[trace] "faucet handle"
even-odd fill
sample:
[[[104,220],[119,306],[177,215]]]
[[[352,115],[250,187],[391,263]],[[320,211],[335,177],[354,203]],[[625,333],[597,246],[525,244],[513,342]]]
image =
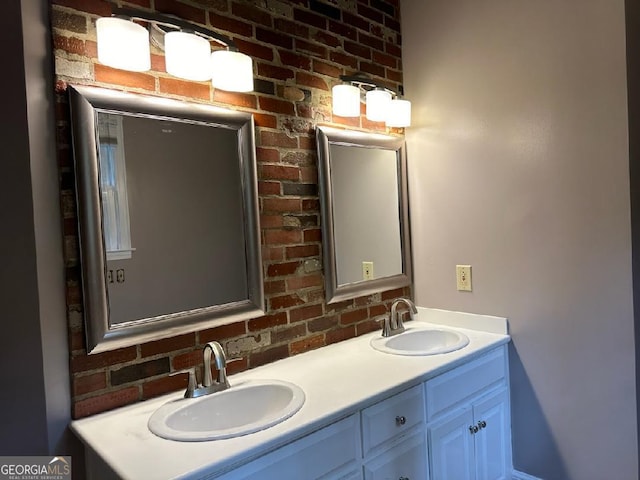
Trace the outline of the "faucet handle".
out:
[[[197,383],[195,367],[185,369],[173,372],[168,375],[173,376],[186,373],[188,374],[188,385],[184,395],[185,398],[192,398],[197,387]]]

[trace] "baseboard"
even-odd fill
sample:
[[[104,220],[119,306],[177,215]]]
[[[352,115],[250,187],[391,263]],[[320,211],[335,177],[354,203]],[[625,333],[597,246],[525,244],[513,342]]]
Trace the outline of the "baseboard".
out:
[[[537,477],[521,472],[514,470],[512,472],[512,480],[542,480]]]

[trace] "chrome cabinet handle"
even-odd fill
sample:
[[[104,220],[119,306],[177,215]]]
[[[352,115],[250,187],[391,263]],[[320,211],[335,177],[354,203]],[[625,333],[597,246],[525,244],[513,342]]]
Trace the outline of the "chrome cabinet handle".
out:
[[[479,427],[475,425],[471,425],[470,427],[469,425],[469,430],[471,434],[474,434],[478,432],[479,431]]]
[[[478,425],[479,429],[482,429],[486,427],[487,425],[486,421],[482,420],[480,421],[478,421]]]
[[[404,416],[396,416],[395,420],[397,426],[405,425],[406,423],[406,417]]]

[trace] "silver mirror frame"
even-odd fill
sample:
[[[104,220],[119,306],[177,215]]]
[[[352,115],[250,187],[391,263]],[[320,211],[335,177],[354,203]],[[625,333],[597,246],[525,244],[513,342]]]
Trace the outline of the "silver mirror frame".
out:
[[[383,291],[412,285],[411,242],[409,214],[406,146],[404,138],[395,136],[339,129],[326,126],[317,126],[317,148],[319,168],[319,179],[322,227],[324,279],[326,301],[330,304]],[[331,175],[331,155],[330,148],[332,144],[337,145],[390,150],[395,151],[397,156],[399,204],[399,215],[403,270],[402,274],[338,285],[337,274]]]
[[[139,95],[94,87],[76,86],[68,88],[71,119],[72,145],[75,169],[83,301],[87,353],[93,354],[243,320],[265,314],[264,299],[255,150],[254,123],[252,114],[164,98]],[[113,113],[122,113],[161,119],[177,119],[236,131],[242,184],[248,293],[247,300],[217,305],[111,325],[109,321],[109,307],[106,277],[106,261],[103,237],[102,209],[99,188],[99,168],[96,118],[98,110]]]

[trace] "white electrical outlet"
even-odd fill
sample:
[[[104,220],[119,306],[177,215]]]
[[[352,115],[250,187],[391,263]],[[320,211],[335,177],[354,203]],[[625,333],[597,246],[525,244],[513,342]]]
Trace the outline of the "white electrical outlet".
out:
[[[373,269],[374,267],[373,262],[369,261],[363,261],[362,264],[362,270],[363,280],[369,280],[374,279],[374,274]]]
[[[457,291],[472,291],[471,266],[469,265],[456,265]]]

